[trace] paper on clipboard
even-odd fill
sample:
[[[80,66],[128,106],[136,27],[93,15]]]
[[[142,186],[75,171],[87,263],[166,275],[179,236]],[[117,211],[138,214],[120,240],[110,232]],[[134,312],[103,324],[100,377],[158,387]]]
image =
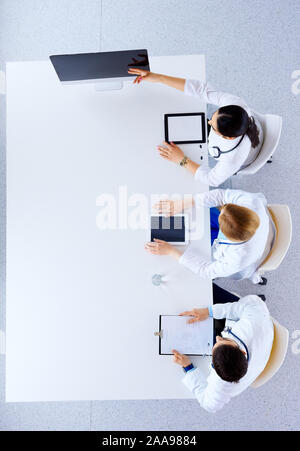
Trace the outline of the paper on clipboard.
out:
[[[204,321],[188,324],[188,317],[184,316],[166,315],[162,315],[160,319],[161,336],[160,337],[160,354],[172,354],[172,350],[175,349],[183,354],[190,355],[212,355],[213,339],[213,319],[209,318]]]

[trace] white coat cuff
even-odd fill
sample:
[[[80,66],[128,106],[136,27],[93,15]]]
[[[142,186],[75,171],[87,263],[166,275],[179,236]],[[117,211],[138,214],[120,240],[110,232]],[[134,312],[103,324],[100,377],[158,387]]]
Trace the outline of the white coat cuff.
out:
[[[206,379],[199,368],[196,368],[192,371],[187,372],[182,380],[182,382],[192,393],[196,387],[199,387],[199,383],[204,386],[203,387],[203,391],[205,389],[207,385],[207,381]]]
[[[196,274],[199,272],[201,265],[202,257],[194,253],[194,251],[190,248],[188,248],[182,255],[179,260],[179,263],[189,269]]]
[[[184,94],[191,96],[195,95],[194,94],[193,90],[191,89],[192,81],[189,79],[187,79],[185,83],[184,90]]]
[[[222,304],[215,304],[211,306],[213,315],[214,320],[215,319],[224,319],[224,305]]]
[[[209,174],[211,170],[208,165],[202,164],[197,170],[194,177],[196,181],[199,181],[206,184],[210,184],[209,175]]]
[[[194,203],[196,208],[199,208],[204,206],[205,204],[204,199],[205,193],[199,193],[201,194],[197,194],[193,196]]]

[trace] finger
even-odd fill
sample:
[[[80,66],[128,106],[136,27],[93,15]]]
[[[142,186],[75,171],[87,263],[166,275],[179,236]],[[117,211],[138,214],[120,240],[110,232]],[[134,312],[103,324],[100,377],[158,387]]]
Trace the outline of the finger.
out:
[[[161,152],[171,153],[170,150],[164,147],[160,146],[158,146],[157,149]]]
[[[165,159],[170,160],[171,159],[169,155],[164,153],[160,153],[160,156]]]
[[[146,245],[145,248],[145,250],[152,253],[153,252],[155,252],[156,248],[149,246]]]
[[[171,152],[173,149],[172,147],[171,144],[165,141],[163,143]]]
[[[171,156],[171,152],[166,149],[162,148],[160,149],[159,150],[160,154],[164,154],[168,156]]]
[[[170,159],[171,157],[171,156],[168,152],[160,151],[160,156]]]
[[[163,200],[158,202],[153,206],[156,207],[163,207],[170,204],[170,202],[168,201],[163,201]]]
[[[158,246],[158,244],[154,242],[148,242],[150,243],[146,243],[146,246],[150,248],[157,248]]]
[[[143,72],[139,69],[134,68],[130,68],[128,71],[129,73],[134,74],[140,74]]]
[[[186,311],[182,312],[179,316],[192,316],[192,312],[190,311]]]
[[[192,318],[186,322],[189,324],[192,324],[199,321],[199,319],[197,318]]]
[[[177,350],[173,349],[172,352],[175,356],[181,355],[180,354]]]
[[[155,239],[153,240],[157,243],[165,244],[167,242],[162,240],[156,239]]]
[[[161,157],[166,159],[167,160],[171,160],[171,155],[168,155],[170,154],[163,152],[161,152],[159,153]]]
[[[167,206],[160,206],[162,207],[157,207],[157,210],[159,213],[170,214],[172,213],[173,215],[174,210],[171,208]]]
[[[145,247],[145,249],[148,253],[153,254],[157,254],[157,251],[154,249]]]

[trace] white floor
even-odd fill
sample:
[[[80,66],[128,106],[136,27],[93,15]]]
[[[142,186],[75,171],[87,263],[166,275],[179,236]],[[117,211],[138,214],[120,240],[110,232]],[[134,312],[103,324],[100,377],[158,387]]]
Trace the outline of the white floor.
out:
[[[135,47],[148,48],[153,55],[205,53],[207,63],[207,78],[220,88],[243,95],[257,111],[282,114],[284,121],[283,135],[272,165],[268,165],[255,177],[232,180],[232,186],[252,191],[262,191],[270,202],[289,203],[295,224],[300,218],[298,206],[299,162],[298,158],[300,135],[300,94],[293,84],[292,73],[299,69],[299,47],[300,5],[298,0],[275,1],[271,0],[217,0],[210,2],[203,0],[126,0],[126,9],[123,0],[18,0],[0,0],[0,72],[5,70],[5,61],[43,60],[53,53],[124,49]],[[196,401],[183,400],[20,404],[6,404],[0,401],[0,429],[95,430],[235,430],[244,429],[298,430],[300,401],[298,379],[300,355],[292,352],[292,338],[284,366],[269,384],[257,391],[249,390],[232,402],[229,408],[213,416],[200,409]],[[279,319],[292,333],[300,328],[300,315],[298,295],[300,241],[295,234],[288,256],[277,272],[268,277],[268,285],[261,290],[248,282],[234,283],[225,281],[221,284],[243,294],[263,292],[267,297],[267,302],[273,316]],[[1,237],[0,262],[1,302],[0,329],[5,330],[5,98],[0,73],[0,223]],[[5,356],[1,354],[0,359],[1,400],[4,400],[4,374]]]

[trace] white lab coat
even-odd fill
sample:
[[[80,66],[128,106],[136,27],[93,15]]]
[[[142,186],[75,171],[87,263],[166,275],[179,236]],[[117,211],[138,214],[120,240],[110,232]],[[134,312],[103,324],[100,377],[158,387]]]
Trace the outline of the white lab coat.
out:
[[[229,153],[221,154],[220,158],[216,159],[217,163],[215,167],[211,169],[202,163],[195,175],[195,179],[207,184],[217,187],[230,177],[236,173],[242,168],[247,166],[253,162],[259,153],[263,140],[263,130],[259,121],[254,112],[250,109],[242,98],[216,90],[210,84],[195,80],[186,80],[184,93],[196,97],[201,97],[207,103],[216,105],[219,107],[230,105],[237,105],[246,110],[249,116],[253,116],[259,131],[259,137],[260,143],[256,148],[252,148],[251,142],[247,135],[244,138],[240,144],[236,149]],[[215,133],[212,128],[208,138],[208,148],[216,146],[222,151],[227,151],[235,147],[239,142],[241,137],[230,140],[224,138]]]
[[[212,249],[212,260],[208,260],[195,252],[192,248],[188,248],[180,258],[179,263],[190,269],[201,277],[214,279],[218,277],[228,277],[237,280],[248,278],[254,283],[259,283],[261,279],[256,270],[265,259],[271,250],[275,236],[275,228],[267,208],[267,202],[262,193],[250,193],[239,190],[229,190],[217,189],[208,192],[196,195],[194,199],[196,207],[205,206],[210,208],[224,205],[230,203],[246,207],[252,210],[259,216],[260,224],[254,236],[249,240],[241,244],[232,245],[229,240],[223,241],[230,244],[220,244],[216,239]]]
[[[220,319],[226,318],[226,326],[231,327],[234,334],[244,342],[248,349],[249,354],[248,369],[246,375],[237,383],[230,383],[222,380],[212,367],[207,380],[198,368],[187,373],[183,380],[184,385],[193,392],[202,407],[209,412],[214,413],[219,410],[233,398],[243,392],[247,387],[251,385],[264,369],[269,359],[272,347],[274,336],[274,332],[273,323],[265,303],[257,295],[249,295],[234,303],[221,304],[217,304],[212,307],[213,311],[213,318]],[[244,349],[239,340],[235,339],[231,334],[225,333],[221,333],[226,338],[233,339],[244,352]]]

